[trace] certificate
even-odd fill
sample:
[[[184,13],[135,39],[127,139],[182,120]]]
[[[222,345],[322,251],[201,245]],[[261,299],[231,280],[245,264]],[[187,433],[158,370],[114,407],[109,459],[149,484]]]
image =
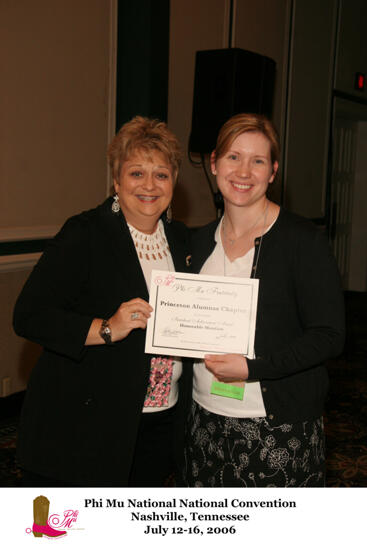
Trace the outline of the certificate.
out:
[[[202,358],[207,354],[240,353],[250,358],[254,358],[254,343],[259,279],[211,276],[152,270],[150,300],[153,311],[147,325],[145,353]]]

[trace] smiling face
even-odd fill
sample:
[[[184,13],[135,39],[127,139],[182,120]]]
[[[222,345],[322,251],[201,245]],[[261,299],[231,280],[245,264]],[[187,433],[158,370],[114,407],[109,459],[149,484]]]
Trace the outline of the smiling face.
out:
[[[119,181],[114,180],[115,190],[119,197],[120,206],[128,223],[141,231],[148,233],[154,232],[159,218],[171,202],[173,191],[173,179],[172,168],[162,153],[153,150],[149,153],[136,151],[122,164]]]
[[[269,184],[274,180],[278,166],[277,161],[272,164],[271,157],[271,147],[270,142],[266,136],[260,132],[249,131],[239,135],[232,143],[228,151],[216,161],[214,153],[212,154],[211,163],[212,172],[216,177],[218,187],[222,194],[227,207],[230,205],[237,206],[250,206],[266,200],[266,192]]]

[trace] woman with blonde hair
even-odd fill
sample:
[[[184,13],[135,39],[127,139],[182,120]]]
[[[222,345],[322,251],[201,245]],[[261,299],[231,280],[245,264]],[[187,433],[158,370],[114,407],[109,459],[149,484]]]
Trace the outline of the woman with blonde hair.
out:
[[[209,355],[194,364],[193,403],[188,428],[188,439],[186,449],[185,484],[191,486],[240,487],[288,487],[323,486],[325,481],[325,452],[322,413],[328,386],[328,378],[325,361],[341,352],[344,338],[343,300],[337,267],[324,234],[308,221],[283,209],[267,198],[268,187],[276,177],[279,160],[279,144],[276,132],[271,122],[263,116],[254,114],[239,114],[227,121],[219,132],[216,148],[211,157],[211,168],[223,197],[225,207],[222,219],[197,230],[193,239],[192,268],[202,274],[257,278],[259,282],[254,357],[246,357],[237,354]],[[242,399],[228,397],[229,391],[213,391],[213,380],[227,384],[242,383],[244,390]]]
[[[121,128],[109,147],[108,155],[113,177],[115,194],[98,207],[70,218],[49,245],[27,281],[18,299],[14,314],[14,327],[18,334],[42,345],[44,350],[31,375],[20,422],[18,446],[18,458],[24,469],[24,486],[163,486],[175,468],[175,454],[181,455],[180,430],[174,430],[178,409],[185,396],[184,387],[190,378],[189,371],[183,372],[181,360],[173,357],[153,357],[144,353],[146,324],[152,309],[147,301],[152,269],[185,271],[189,252],[186,227],[169,219],[170,204],[181,158],[178,141],[163,122],[137,116]]]

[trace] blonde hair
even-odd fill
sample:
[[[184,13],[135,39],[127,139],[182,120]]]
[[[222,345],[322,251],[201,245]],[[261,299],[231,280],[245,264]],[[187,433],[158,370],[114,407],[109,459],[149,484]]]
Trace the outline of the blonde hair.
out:
[[[166,159],[172,170],[173,180],[176,180],[182,157],[180,145],[175,135],[170,131],[165,123],[156,119],[151,119],[140,116],[136,116],[130,121],[124,124],[111,142],[108,148],[107,155],[113,178],[118,181],[119,179],[122,165],[128,158],[138,152],[148,154],[154,151],[161,153]]]
[[[230,148],[234,140],[240,135],[246,132],[257,132],[261,133],[269,140],[271,148],[271,158],[272,164],[279,161],[280,151],[279,138],[276,129],[270,120],[263,115],[255,114],[241,113],[230,118],[221,128],[218,135],[216,147],[214,154],[216,160],[225,155]]]

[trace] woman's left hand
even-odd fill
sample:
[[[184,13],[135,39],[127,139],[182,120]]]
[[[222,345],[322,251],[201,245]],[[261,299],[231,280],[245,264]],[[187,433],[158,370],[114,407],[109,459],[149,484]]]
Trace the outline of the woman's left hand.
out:
[[[249,373],[246,358],[238,354],[225,354],[223,355],[206,355],[204,359],[206,367],[220,382],[230,382],[242,380],[247,380]]]

